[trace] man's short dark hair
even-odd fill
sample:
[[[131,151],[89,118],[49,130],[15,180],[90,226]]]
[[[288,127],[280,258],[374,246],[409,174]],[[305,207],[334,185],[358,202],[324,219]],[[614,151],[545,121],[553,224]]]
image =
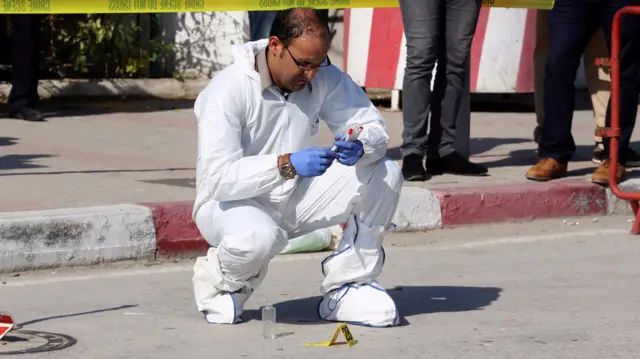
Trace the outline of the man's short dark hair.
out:
[[[270,32],[270,36],[277,36],[286,48],[294,39],[302,36],[311,31],[317,31],[319,28],[322,31],[327,31],[327,36],[329,33],[329,27],[317,10],[310,8],[289,8],[278,12],[272,24]]]

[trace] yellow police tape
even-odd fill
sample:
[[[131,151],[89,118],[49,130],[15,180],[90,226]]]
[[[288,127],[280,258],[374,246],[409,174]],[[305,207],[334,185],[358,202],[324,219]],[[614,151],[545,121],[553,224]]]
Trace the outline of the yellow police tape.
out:
[[[400,6],[398,0],[0,0],[0,13],[9,14],[73,14],[96,13],[153,13],[186,12],[235,11],[262,10],[278,10],[293,7],[309,7],[321,9],[338,8],[375,8],[396,7]],[[547,9],[552,8],[554,0],[482,0],[484,7],[492,7]]]

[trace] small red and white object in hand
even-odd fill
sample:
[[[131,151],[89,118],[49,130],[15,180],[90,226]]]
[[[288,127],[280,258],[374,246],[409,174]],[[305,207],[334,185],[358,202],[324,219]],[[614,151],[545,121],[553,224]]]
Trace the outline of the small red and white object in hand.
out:
[[[345,133],[343,141],[350,142],[357,140],[363,129],[363,126],[356,124],[352,124],[349,128]],[[336,151],[336,147],[335,144],[332,148],[332,151]]]
[[[2,339],[15,325],[13,318],[10,314],[0,312],[0,339]]]
[[[359,136],[363,129],[363,127],[359,125],[355,124],[351,125],[349,129],[345,135],[345,137],[344,141],[350,142],[353,141],[357,140]]]

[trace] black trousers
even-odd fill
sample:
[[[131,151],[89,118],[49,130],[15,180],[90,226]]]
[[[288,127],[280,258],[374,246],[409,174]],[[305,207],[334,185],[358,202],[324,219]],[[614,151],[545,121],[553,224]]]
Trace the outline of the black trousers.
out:
[[[13,112],[17,111],[26,106],[35,106],[39,98],[37,90],[38,86],[39,60],[40,52],[42,17],[38,15],[10,15],[13,31],[12,29],[11,44],[11,79],[12,87],[8,101],[8,111]]]
[[[544,87],[544,109],[546,117],[542,130],[540,145],[540,156],[552,158],[560,162],[569,162],[577,149],[571,132],[575,90],[574,83],[580,60],[591,37],[600,26],[604,29],[610,54],[613,17],[616,11],[627,5],[637,5],[640,1],[636,0],[557,0],[549,15],[548,28],[549,35],[548,54]],[[628,148],[635,123],[640,85],[640,16],[629,15],[624,17],[621,24],[620,81],[620,125],[621,129],[620,150]],[[605,158],[609,153],[610,141],[606,137],[603,141]],[[610,102],[607,110],[606,127],[611,126]],[[619,160],[624,163],[622,156]]]

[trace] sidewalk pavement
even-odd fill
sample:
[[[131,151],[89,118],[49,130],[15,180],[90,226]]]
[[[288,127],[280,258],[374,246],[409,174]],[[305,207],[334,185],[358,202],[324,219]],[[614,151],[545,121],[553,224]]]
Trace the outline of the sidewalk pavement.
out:
[[[0,272],[50,266],[86,264],[119,259],[152,258],[156,256],[191,256],[207,249],[191,219],[196,151],[196,127],[190,101],[151,100],[126,102],[118,100],[98,101],[72,99],[45,103],[45,110],[51,117],[46,123],[30,123],[14,120],[0,120],[0,197],[0,268]],[[588,182],[595,165],[590,162],[594,124],[590,110],[576,111],[573,128],[578,150],[569,178],[543,183],[529,182],[524,177],[525,170],[536,161],[535,146],[531,139],[535,118],[531,112],[495,112],[500,108],[494,107],[472,113],[471,146],[472,159],[490,166],[490,176],[480,178],[446,175],[435,177],[424,183],[406,183],[394,221],[398,231],[419,231],[471,224],[588,215],[629,214],[629,203],[617,201],[607,190]],[[383,110],[392,139],[388,155],[400,161],[401,113]],[[624,190],[640,189],[640,180],[629,179],[622,186]],[[324,125],[321,129],[320,144],[329,144],[332,137]]]

